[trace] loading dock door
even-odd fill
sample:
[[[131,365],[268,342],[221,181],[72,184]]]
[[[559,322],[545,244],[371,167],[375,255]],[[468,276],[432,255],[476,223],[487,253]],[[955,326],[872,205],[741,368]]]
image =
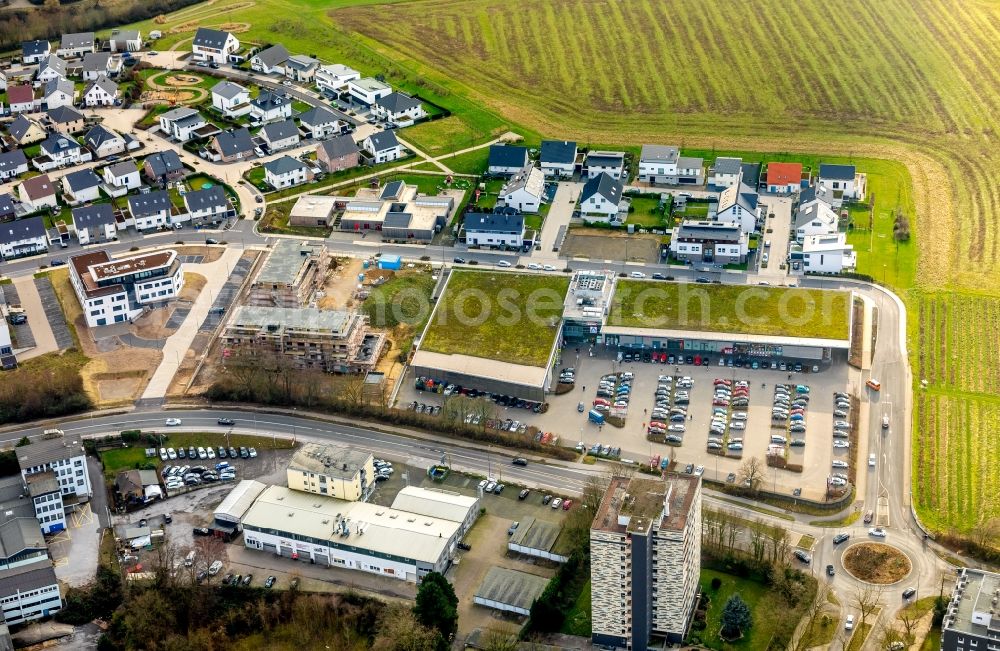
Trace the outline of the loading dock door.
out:
[[[280,550],[280,554],[282,557],[293,558],[293,550],[291,547],[281,546]]]
[[[316,565],[317,564],[325,566],[329,566],[330,564],[328,555],[318,554],[314,555]]]
[[[263,551],[268,552],[274,554],[278,554],[278,550],[277,546],[273,544],[263,543]]]

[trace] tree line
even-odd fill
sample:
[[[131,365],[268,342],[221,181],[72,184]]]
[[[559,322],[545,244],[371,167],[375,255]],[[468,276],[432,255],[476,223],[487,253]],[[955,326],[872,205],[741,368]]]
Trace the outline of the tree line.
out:
[[[91,401],[84,390],[83,381],[77,368],[71,364],[61,365],[33,364],[34,360],[4,374],[0,387],[0,423],[19,422],[56,417],[88,410],[92,407]]]

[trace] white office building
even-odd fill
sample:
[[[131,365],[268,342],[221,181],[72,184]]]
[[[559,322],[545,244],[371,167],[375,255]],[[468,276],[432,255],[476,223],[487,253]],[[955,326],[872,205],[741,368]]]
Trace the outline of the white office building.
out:
[[[172,299],[179,295],[184,283],[182,266],[173,250],[164,250],[151,253],[112,260],[105,250],[101,250],[72,257],[69,264],[71,281],[89,327],[96,327],[131,320],[138,316],[152,304]]]
[[[32,475],[52,471],[55,475],[63,497],[74,495],[83,500],[88,500],[93,493],[86,467],[86,460],[82,442],[78,437],[60,434],[41,439],[24,446],[14,448],[24,481],[29,482]]]

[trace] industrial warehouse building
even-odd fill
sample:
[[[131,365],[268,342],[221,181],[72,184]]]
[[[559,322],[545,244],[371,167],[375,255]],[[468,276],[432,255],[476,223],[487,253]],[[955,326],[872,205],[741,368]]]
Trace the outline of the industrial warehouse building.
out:
[[[263,491],[241,520],[246,548],[326,566],[343,567],[413,582],[432,571],[445,572],[450,565],[463,529],[460,522],[362,502],[340,500],[272,485]]]

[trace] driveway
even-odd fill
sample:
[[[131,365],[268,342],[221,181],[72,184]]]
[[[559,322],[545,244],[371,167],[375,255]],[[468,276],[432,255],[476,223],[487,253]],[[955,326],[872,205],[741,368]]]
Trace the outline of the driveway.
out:
[[[28,316],[35,347],[33,349],[19,355],[21,361],[59,350],[58,345],[37,287],[33,276],[23,276],[14,279],[14,284],[22,306]],[[60,310],[60,319],[64,322]]]
[[[761,261],[759,256],[755,261],[757,265],[757,276],[761,281],[778,282],[783,282],[788,273],[788,269],[781,270],[781,264],[785,262],[789,254],[789,240],[792,224],[792,201],[791,197],[765,196],[761,200],[768,214],[773,213],[775,217],[766,219],[766,224],[758,252],[768,251],[769,261],[767,268],[759,266]],[[769,249],[762,248],[765,241],[770,241],[771,245]]]
[[[559,251],[553,251],[561,228],[568,230],[570,221],[577,201],[582,190],[583,184],[576,182],[562,182],[559,183],[548,214],[543,223],[540,238],[540,249],[534,251],[531,257],[535,259],[559,259]]]

